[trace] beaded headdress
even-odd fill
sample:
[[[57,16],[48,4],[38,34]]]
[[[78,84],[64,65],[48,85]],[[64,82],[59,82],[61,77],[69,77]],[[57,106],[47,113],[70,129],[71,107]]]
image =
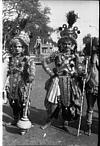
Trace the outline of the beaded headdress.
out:
[[[76,21],[78,17],[74,12],[75,11],[71,11],[67,14],[66,18],[67,16],[67,21],[68,25],[64,24],[63,25],[62,27],[59,27],[60,35],[61,37],[58,41],[58,47],[60,51],[62,51],[60,47],[61,47],[63,43],[66,43],[66,45],[69,40],[72,44],[72,45],[76,45],[75,46],[74,50],[75,49],[77,48],[77,43],[76,38],[77,40],[78,34],[81,32],[77,29],[79,28],[76,26],[73,27],[73,25]],[[63,49],[64,51],[64,48]]]
[[[11,41],[11,44],[16,43],[18,42],[16,41],[20,41],[22,43],[24,43],[22,44],[28,47],[29,47],[30,39],[28,33],[24,32],[26,31],[21,31],[20,34],[16,35]]]

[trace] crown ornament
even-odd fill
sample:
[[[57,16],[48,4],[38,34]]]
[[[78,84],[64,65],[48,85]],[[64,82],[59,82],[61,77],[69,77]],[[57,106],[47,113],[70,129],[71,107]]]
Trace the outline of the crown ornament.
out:
[[[77,26],[73,27],[74,28],[70,28],[65,24],[63,24],[62,29],[60,33],[60,36],[63,37],[72,37],[73,39],[77,39],[78,38],[78,34],[80,34],[80,31],[79,31]],[[61,28],[60,27],[60,29],[61,29]]]
[[[70,50],[73,50],[74,54],[77,50],[77,43],[76,39],[78,38],[78,34],[80,34],[80,31],[77,26],[72,27],[74,26],[73,25],[76,21],[78,18],[78,16],[73,12],[75,11],[69,11],[69,14],[68,12],[66,16],[67,20],[67,24],[63,24],[61,28],[60,26],[59,28],[61,38],[58,40],[58,48],[60,52],[67,52],[67,51],[69,47],[68,47],[70,43],[70,48],[71,46]]]
[[[77,14],[74,13],[74,11],[69,11],[69,14],[68,12],[66,16],[67,20],[67,24],[63,24],[63,26],[61,27],[59,27],[60,35],[62,37],[70,37],[76,40],[78,36],[79,33],[80,35],[80,31],[77,26],[74,26],[73,28],[73,24],[77,21],[78,17]]]
[[[23,45],[24,44],[28,47],[29,47],[30,39],[28,33],[24,31],[22,31],[14,37],[11,41],[11,44],[17,42],[19,39],[22,43],[23,41]]]

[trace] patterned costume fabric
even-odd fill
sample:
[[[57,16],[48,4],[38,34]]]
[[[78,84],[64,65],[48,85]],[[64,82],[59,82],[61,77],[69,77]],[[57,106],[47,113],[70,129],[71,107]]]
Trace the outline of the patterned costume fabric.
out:
[[[47,111],[52,112],[52,107],[55,105],[57,105],[57,107],[52,115],[56,117],[57,117],[59,110],[59,106],[62,110],[62,115],[63,119],[69,121],[74,119],[79,116],[80,108],[80,103],[81,91],[80,86],[78,80],[79,80],[78,77],[80,73],[77,70],[77,65],[76,61],[78,62],[76,58],[77,46],[77,42],[76,40],[78,36],[77,37],[78,32],[79,34],[78,27],[73,27],[73,25],[76,21],[76,14],[72,13],[74,12],[69,12],[67,20],[68,25],[64,24],[63,25],[63,26],[59,28],[61,37],[58,41],[57,46],[58,44],[58,52],[55,52],[47,58],[44,58],[43,62],[42,62],[44,70],[50,75],[50,79],[47,81],[46,86],[47,93],[46,96],[45,105],[47,109]],[[47,64],[51,64],[49,63],[53,62],[55,63],[55,66],[52,71]],[[51,110],[51,111],[49,110],[50,108]],[[48,113],[49,115],[51,114],[49,113]],[[80,79],[81,81],[81,76]],[[51,104],[51,108],[50,106]]]
[[[97,54],[95,53],[96,54],[92,54],[93,61],[88,63],[90,64],[89,68],[89,72],[88,75],[89,73],[88,77],[89,76],[87,81],[86,84],[86,92],[87,106],[87,124],[92,124],[92,118],[94,106],[95,103],[98,98],[98,94],[99,90],[98,87],[99,89],[99,72],[98,70],[99,62]]]
[[[11,49],[9,51],[9,59],[8,68],[7,79],[5,84],[5,88],[7,92],[7,97],[9,101],[11,107],[12,107],[14,118],[16,121],[23,116],[24,110],[25,109],[28,95],[30,89],[29,88],[33,81],[35,76],[35,65],[34,60],[30,58],[26,52],[28,52],[28,48],[29,40],[28,38],[27,41],[25,41],[28,36],[26,35],[25,37],[25,33],[22,33],[18,36],[17,36],[11,40]]]
[[[9,96],[7,96],[9,101],[12,108],[14,109],[16,108],[16,114],[15,112],[14,114],[15,118],[19,118],[20,115],[22,118],[23,112],[23,106],[25,106],[25,102],[26,104],[29,88],[29,84],[34,80],[35,74],[35,67],[34,60],[29,59],[29,57],[25,56],[14,56],[16,57],[11,57],[9,58],[8,75],[6,83],[7,95]],[[17,103],[17,108],[16,106],[15,108],[16,101]],[[17,111],[18,109],[19,111],[19,112]]]
[[[69,108],[71,109],[70,114],[74,114],[72,115],[76,116],[75,113],[77,109],[77,114],[79,114],[80,107],[80,103],[81,91],[79,83],[77,78],[78,78],[79,73],[76,70],[76,56],[74,54],[68,55],[65,53],[63,53],[55,52],[47,58],[44,59],[42,63],[45,70],[51,77],[50,78],[46,83],[46,87],[47,93],[46,95],[45,106],[49,112],[50,112],[51,111],[47,108],[50,108],[50,103],[53,104],[59,104],[59,97],[64,107],[69,109]],[[54,67],[52,72],[48,66],[48,64],[52,63],[53,61],[55,64],[55,69]],[[75,108],[76,106],[76,110]]]

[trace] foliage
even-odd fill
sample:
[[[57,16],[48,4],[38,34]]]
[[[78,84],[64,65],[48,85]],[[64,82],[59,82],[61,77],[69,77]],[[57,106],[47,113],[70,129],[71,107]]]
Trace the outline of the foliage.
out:
[[[50,20],[49,19],[48,14],[50,14],[50,9],[47,7],[45,7],[42,11],[41,6],[39,0],[12,0],[6,1],[8,0],[3,0],[4,7],[3,10],[3,36],[7,35],[7,40],[11,38],[15,35],[18,30],[20,31],[24,29],[26,31],[30,32],[31,44],[33,47],[36,41],[37,36],[40,36],[42,40],[43,38],[47,40],[49,38],[48,33],[52,31],[52,28],[49,27],[48,24]],[[16,17],[17,18],[13,18],[13,17],[11,17],[15,15]]]

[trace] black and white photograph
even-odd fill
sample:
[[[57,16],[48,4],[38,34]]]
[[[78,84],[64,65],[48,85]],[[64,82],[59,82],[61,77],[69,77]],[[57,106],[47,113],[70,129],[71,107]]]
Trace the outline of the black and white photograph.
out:
[[[83,0],[85,1],[77,0],[11,0],[2,0],[1,17],[2,29],[0,42],[1,46],[1,79],[2,83],[1,90],[1,127],[1,145],[4,146],[74,146],[100,146],[100,122],[99,118],[100,112],[99,85],[99,31],[99,0]]]

